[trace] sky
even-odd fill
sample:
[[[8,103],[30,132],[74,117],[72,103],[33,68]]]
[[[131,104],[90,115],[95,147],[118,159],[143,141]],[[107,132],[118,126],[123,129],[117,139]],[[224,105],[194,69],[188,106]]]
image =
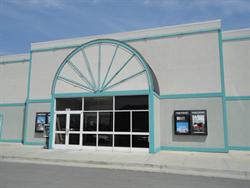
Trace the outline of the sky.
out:
[[[250,0],[0,0],[0,55],[14,54],[19,53],[29,53],[31,43],[70,38],[127,31],[137,30],[156,27],[168,26],[196,22],[206,21],[210,20],[221,19],[223,30],[229,30],[250,27]]]

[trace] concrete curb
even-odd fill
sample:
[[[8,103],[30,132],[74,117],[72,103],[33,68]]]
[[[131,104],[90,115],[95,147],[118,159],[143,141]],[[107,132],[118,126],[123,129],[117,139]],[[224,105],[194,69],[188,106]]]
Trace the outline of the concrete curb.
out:
[[[199,168],[176,166],[156,164],[131,163],[109,162],[104,161],[82,160],[76,160],[54,159],[50,159],[34,157],[28,157],[14,156],[2,155],[0,157],[0,161],[16,162],[27,163],[41,164],[54,165],[65,166],[80,167],[99,168],[118,169],[138,171],[154,172],[167,173],[187,175],[215,177],[238,179],[250,180],[250,172],[246,171],[226,170],[215,169]]]

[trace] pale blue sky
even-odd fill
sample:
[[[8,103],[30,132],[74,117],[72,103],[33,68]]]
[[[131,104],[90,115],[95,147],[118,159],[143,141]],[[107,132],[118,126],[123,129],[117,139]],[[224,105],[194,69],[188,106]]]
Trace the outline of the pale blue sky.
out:
[[[37,42],[60,39],[86,36],[91,35],[102,34],[142,29],[156,27],[211,20],[218,19],[222,19],[222,26],[223,30],[237,29],[241,28],[250,27],[250,0],[0,0],[0,55],[19,53],[26,53],[30,51],[30,42]]]

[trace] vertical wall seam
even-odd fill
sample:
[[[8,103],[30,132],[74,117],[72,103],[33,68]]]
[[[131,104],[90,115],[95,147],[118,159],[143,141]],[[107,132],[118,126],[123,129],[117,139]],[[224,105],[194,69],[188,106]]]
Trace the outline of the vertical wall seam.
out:
[[[227,110],[225,92],[226,94],[225,87],[225,83],[224,66],[223,52],[222,39],[222,33],[221,28],[218,32],[219,49],[220,65],[220,71],[221,83],[222,99],[223,117],[224,135],[224,141],[225,149],[228,150],[228,131],[227,114]]]
[[[30,51],[29,67],[28,77],[27,84],[27,96],[25,104],[25,113],[24,117],[25,117],[24,123],[23,136],[23,144],[25,144],[27,140],[27,133],[28,121],[29,105],[30,90],[31,74],[32,58],[32,51]]]

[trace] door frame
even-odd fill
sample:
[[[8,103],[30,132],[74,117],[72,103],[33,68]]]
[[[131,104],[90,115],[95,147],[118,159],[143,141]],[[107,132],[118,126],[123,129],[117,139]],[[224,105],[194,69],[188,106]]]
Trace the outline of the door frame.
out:
[[[56,116],[60,114],[66,115],[66,127],[65,131],[56,131],[56,126],[52,126],[54,127],[53,133],[54,131],[53,142],[53,148],[58,149],[81,149],[82,138],[81,133],[82,135],[83,116],[83,112],[81,111],[71,111],[65,110],[67,111],[59,111],[55,112],[54,116],[55,116],[53,124],[56,125]],[[80,131],[70,131],[70,115],[72,115],[73,114],[79,114],[80,116]],[[77,145],[70,145],[69,142],[69,137],[71,133],[75,133],[79,134],[79,144]],[[65,144],[55,144],[55,134],[58,133],[65,133]]]

